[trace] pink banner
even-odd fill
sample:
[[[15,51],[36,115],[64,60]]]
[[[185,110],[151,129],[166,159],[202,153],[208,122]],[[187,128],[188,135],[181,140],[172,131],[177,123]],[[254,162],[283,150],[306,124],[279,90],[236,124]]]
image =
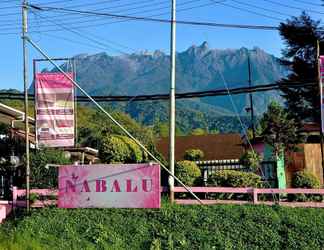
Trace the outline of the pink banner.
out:
[[[61,208],[107,208],[111,207],[120,208],[160,208],[160,166],[157,164],[113,164],[111,165],[79,165],[61,166],[59,169],[59,193],[58,206]]]
[[[324,74],[323,76],[324,68],[324,56],[320,56],[319,62],[320,68],[320,89],[321,107],[321,127],[323,134],[324,132],[324,99],[323,101],[324,95],[323,88]]]
[[[42,147],[67,147],[74,146],[75,140],[75,134],[74,103],[74,89],[73,84],[63,73],[37,73],[35,79],[35,83],[36,127],[36,134],[37,144]],[[72,73],[67,73],[72,79],[73,75]]]

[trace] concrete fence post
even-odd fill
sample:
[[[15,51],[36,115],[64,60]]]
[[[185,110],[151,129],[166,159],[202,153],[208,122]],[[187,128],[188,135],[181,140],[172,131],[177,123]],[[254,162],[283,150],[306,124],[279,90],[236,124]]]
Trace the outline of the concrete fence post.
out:
[[[253,204],[258,204],[258,190],[255,188],[252,189],[253,197]]]
[[[13,208],[16,208],[17,203],[17,199],[18,193],[17,192],[17,188],[18,187],[14,186],[12,188],[12,200]]]

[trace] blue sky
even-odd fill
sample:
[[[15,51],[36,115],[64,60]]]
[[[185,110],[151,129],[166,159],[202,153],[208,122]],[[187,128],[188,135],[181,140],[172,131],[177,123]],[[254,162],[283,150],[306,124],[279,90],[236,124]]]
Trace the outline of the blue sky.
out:
[[[95,54],[103,51],[111,55],[136,52],[146,50],[152,51],[158,49],[169,53],[170,25],[166,24],[137,21],[118,22],[105,17],[99,19],[93,16],[67,15],[61,12],[43,12],[29,13],[30,37],[52,57],[68,57],[82,53]],[[291,15],[299,15],[304,8],[315,19],[319,19],[324,12],[324,7],[320,7],[321,0],[226,0],[219,3],[219,0],[177,0],[178,8],[177,19],[184,20],[204,21],[221,23],[269,25],[276,26]],[[211,48],[236,48],[245,47],[250,48],[257,46],[272,54],[279,56],[284,45],[276,31],[243,30],[208,27],[177,25],[177,51],[182,51],[194,44],[198,45],[207,40]],[[0,53],[1,57],[0,68],[0,89],[7,88],[14,88],[22,90],[23,86],[22,77],[22,45],[19,32],[21,19],[19,1],[2,0],[0,4]],[[138,16],[150,16],[162,14],[158,18],[169,18],[170,1],[164,0],[112,0],[108,1],[100,0],[36,0],[31,3],[46,6],[64,7],[85,10],[104,9],[99,11],[120,14],[132,14]],[[32,70],[32,59],[41,57],[30,45],[28,49],[29,63],[29,75],[31,80]]]

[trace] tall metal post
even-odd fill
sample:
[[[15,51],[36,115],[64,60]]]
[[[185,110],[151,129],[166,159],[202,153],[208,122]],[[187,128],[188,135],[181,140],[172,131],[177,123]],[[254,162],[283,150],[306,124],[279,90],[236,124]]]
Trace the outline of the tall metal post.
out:
[[[176,0],[172,0],[171,19],[171,33],[170,56],[170,97],[169,126],[169,165],[170,171],[172,175],[169,175],[170,199],[171,203],[175,202],[174,201],[174,180],[173,175],[174,175],[175,155],[175,118],[176,120],[175,113],[175,93],[176,61],[176,6]]]
[[[323,182],[324,180],[324,161],[323,138],[323,124],[322,120],[324,119],[322,112],[322,108],[323,94],[322,96],[323,90],[322,91],[323,86],[321,74],[320,63],[320,43],[321,42],[317,41],[317,53],[318,71],[318,77],[320,96],[320,110],[321,114],[320,125],[320,140],[321,154],[322,162],[321,160],[322,165],[323,177]]]
[[[253,97],[251,92],[249,92],[250,105],[251,119],[251,126],[253,135],[253,139],[255,138],[255,134],[254,117],[254,112],[253,101]],[[248,78],[249,88],[253,87],[252,86],[251,68],[250,57],[250,55],[248,51]]]
[[[25,141],[26,153],[25,151],[26,157],[26,202],[27,212],[29,212],[30,208],[30,175],[29,142],[29,134],[28,113],[28,80],[27,69],[28,71],[27,64],[27,43],[26,39],[27,31],[27,17],[28,11],[27,0],[23,0],[22,5],[22,29],[23,51],[23,68],[24,90],[24,105],[25,113],[24,117],[25,121]]]

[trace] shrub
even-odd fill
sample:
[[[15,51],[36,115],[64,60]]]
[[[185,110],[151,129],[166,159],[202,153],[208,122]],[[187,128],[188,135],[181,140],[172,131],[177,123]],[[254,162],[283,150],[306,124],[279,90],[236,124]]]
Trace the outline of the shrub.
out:
[[[54,164],[63,165],[70,164],[71,160],[67,157],[64,151],[56,149],[44,149],[31,152],[30,157],[30,168],[31,188],[57,188],[58,168],[54,167],[45,168],[46,164]]]
[[[260,162],[261,160],[260,156],[257,152],[250,150],[248,150],[241,156],[240,161],[244,166],[254,172],[256,172],[259,167]]]
[[[136,163],[141,162],[147,157],[142,152],[138,145],[135,144],[132,140],[125,136],[115,135],[111,136],[107,136],[102,138],[101,145],[99,151],[99,156],[102,161],[108,163]]]
[[[186,150],[184,155],[184,159],[190,161],[196,161],[201,160],[204,156],[204,154],[202,150],[198,149],[188,149],[190,150]]]
[[[299,171],[294,174],[293,177],[292,182],[292,186],[295,188],[320,188],[320,182],[318,178],[313,174],[306,170],[302,170],[304,171]],[[314,195],[308,194],[310,195],[302,194],[297,194],[295,195],[290,195],[288,196],[289,200],[302,201],[321,201],[323,200],[323,196],[319,195]]]
[[[318,178],[310,172],[305,170],[303,170],[295,173],[292,180],[292,186],[296,188],[320,188],[320,182]]]
[[[232,170],[221,170],[223,171],[218,171],[210,176],[208,178],[207,182],[209,187],[210,186],[233,187],[262,187],[261,177],[260,176],[250,172],[244,172]],[[209,194],[208,196],[213,199],[245,199],[243,200],[249,199],[251,195],[245,194]]]
[[[223,171],[218,171],[209,177],[207,182],[209,186],[213,186],[232,187],[259,187],[262,185],[261,178],[260,176],[254,173],[248,172],[244,172],[232,170],[221,170]]]
[[[201,176],[201,172],[199,168],[194,162],[185,160],[186,161],[182,161],[178,162],[177,163],[175,171],[176,176],[185,184],[189,186],[192,186],[195,182],[195,180]]]

